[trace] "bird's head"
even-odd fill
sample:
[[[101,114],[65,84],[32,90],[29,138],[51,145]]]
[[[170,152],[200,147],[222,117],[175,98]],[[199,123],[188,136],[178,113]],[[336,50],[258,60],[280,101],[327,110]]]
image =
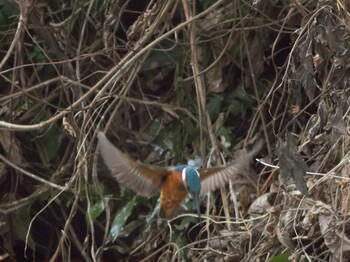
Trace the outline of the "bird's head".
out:
[[[186,167],[182,169],[182,181],[186,189],[190,195],[194,198],[199,218],[201,217],[200,212],[200,201],[199,197],[201,189],[201,184],[200,175],[196,168],[191,166],[186,166]]]

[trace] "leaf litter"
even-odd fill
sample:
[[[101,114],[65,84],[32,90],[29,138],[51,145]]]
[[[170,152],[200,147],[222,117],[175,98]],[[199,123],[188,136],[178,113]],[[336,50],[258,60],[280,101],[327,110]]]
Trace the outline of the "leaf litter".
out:
[[[350,30],[349,7],[347,1],[315,1],[254,1],[251,6],[245,1],[198,1],[190,9],[187,1],[141,2],[137,6],[103,1],[95,5],[49,1],[40,5],[4,3],[0,9],[3,32],[2,50],[6,50],[1,60],[0,137],[1,154],[14,165],[0,162],[1,204],[1,236],[5,255],[20,260],[24,252],[12,243],[24,244],[41,259],[65,257],[70,254],[88,261],[102,259],[170,261],[190,260],[271,261],[350,261],[349,208],[349,120],[350,96],[349,92]],[[234,159],[234,152],[257,142],[256,136],[265,140],[265,148],[257,157],[265,157],[220,192],[211,193],[201,205],[205,223],[197,223],[191,212],[191,201],[185,202],[179,216],[170,222],[156,219],[157,200],[139,198],[117,185],[108,182],[101,188],[103,168],[99,166],[94,149],[94,130],[105,126],[114,135],[116,144],[133,157],[156,165],[169,166],[197,159],[206,167]],[[68,190],[62,191],[33,183],[35,175]],[[19,231],[13,230],[11,222],[25,221]],[[190,18],[203,13],[194,23],[184,20],[191,10]],[[193,66],[202,70],[194,75]],[[19,128],[8,123],[23,124]],[[16,15],[25,18],[16,22]],[[28,172],[22,176],[23,167]]]

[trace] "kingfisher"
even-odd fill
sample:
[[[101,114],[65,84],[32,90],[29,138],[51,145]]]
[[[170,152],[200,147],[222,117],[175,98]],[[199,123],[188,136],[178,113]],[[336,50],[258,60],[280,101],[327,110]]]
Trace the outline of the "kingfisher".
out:
[[[226,185],[230,178],[238,173],[247,172],[250,160],[261,150],[262,142],[251,151],[242,154],[239,159],[225,166],[221,166],[203,169],[199,169],[190,165],[183,165],[165,168],[148,165],[133,159],[116,148],[106,137],[104,133],[100,131],[98,134],[98,147],[102,157],[113,178],[120,184],[142,196],[151,197],[160,192],[160,216],[164,218],[172,218],[183,201],[189,194],[194,200],[199,218],[201,218],[200,207],[200,196],[217,189]]]

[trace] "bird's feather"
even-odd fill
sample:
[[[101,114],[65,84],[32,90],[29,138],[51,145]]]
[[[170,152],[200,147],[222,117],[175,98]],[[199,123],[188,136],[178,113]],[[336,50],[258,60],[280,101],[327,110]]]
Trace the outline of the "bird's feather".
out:
[[[148,197],[152,196],[159,192],[164,181],[170,172],[166,169],[150,166],[134,160],[120,151],[108,140],[103,132],[98,132],[98,146],[104,161],[111,173],[113,178],[122,185],[136,192],[137,194]]]
[[[188,193],[183,184],[181,179],[181,175],[176,170],[172,170],[168,176],[162,187],[160,197],[160,205],[161,209],[160,216],[166,218],[172,218],[181,204],[188,194]]]
[[[240,155],[231,163],[225,166],[222,166],[204,169],[199,170],[201,181],[201,190],[200,194],[204,195],[207,193],[223,187],[228,183],[230,179],[237,177],[237,175],[241,174],[248,173],[251,160],[261,149],[263,145],[263,141],[259,141],[256,145],[251,151],[247,152],[242,151]]]

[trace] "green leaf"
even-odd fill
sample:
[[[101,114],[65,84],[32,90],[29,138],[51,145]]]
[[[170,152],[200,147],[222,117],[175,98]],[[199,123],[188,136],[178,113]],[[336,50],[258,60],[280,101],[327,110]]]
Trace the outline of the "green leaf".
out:
[[[188,245],[188,241],[185,233],[183,232],[185,231],[179,231],[172,236],[171,240],[179,246],[182,247],[179,252],[179,254],[182,262],[183,261],[188,261],[188,258],[189,260],[188,254],[190,250],[187,245]],[[188,227],[188,224],[187,225]]]
[[[223,127],[219,130],[218,135],[218,136],[222,137],[222,135],[225,139],[226,144],[227,143],[228,144],[223,146],[228,147],[231,145],[233,136],[233,128],[229,127]]]
[[[179,224],[175,224],[174,227],[181,232],[184,232],[188,227],[190,223],[198,223],[198,218],[196,217],[190,216],[186,216],[182,218],[180,223]],[[195,207],[193,203],[192,207],[189,207],[193,210],[195,210]],[[190,201],[193,202],[195,201]]]
[[[53,124],[45,128],[41,131],[32,131],[30,132],[32,136],[36,146],[38,150],[39,155],[43,163],[47,164],[56,156],[59,149],[60,143],[60,137],[61,131],[57,124],[58,123],[53,123]],[[52,115],[48,112],[44,112],[40,114],[37,114],[32,121],[33,124],[38,123],[45,120],[50,119]]]
[[[180,139],[184,139],[185,136],[188,136],[190,140],[194,140],[195,139],[199,136],[199,132],[198,128],[194,125],[193,120],[188,117],[184,117],[182,120],[183,124],[183,128],[182,133]],[[185,143],[181,144],[184,146],[185,146]],[[182,149],[183,151],[183,148]]]
[[[32,50],[30,52],[28,56],[29,59],[32,60],[37,63],[41,62],[45,62],[45,56],[42,52],[42,48],[41,50],[40,47],[36,45],[37,46],[34,46]]]
[[[279,255],[273,257],[268,261],[271,262],[289,262],[288,258],[291,256],[291,252],[289,251],[290,252],[283,253]]]
[[[90,212],[85,215],[88,215],[92,221],[95,221],[102,213],[105,209],[104,202],[105,201],[101,200],[91,206],[90,211]],[[88,217],[86,217],[87,222],[88,221]]]
[[[14,226],[13,228],[16,235],[16,238],[25,241],[29,226],[30,222],[32,219],[30,215],[30,213],[31,205],[26,205],[19,209],[15,212],[12,213],[12,221]],[[34,248],[35,246],[34,242],[30,234],[28,240],[28,245],[30,248]]]
[[[238,116],[240,116],[245,113],[247,109],[252,107],[251,106],[255,103],[255,100],[247,94],[243,87],[239,87],[234,90],[228,93],[224,96],[224,103],[227,107],[227,110],[232,114]]]
[[[152,70],[156,68],[165,69],[163,68],[171,67],[175,67],[178,60],[183,56],[183,52],[182,47],[178,45],[174,46],[174,44],[170,41],[163,41],[162,44],[158,45],[156,49],[152,50],[148,57],[145,60],[142,65],[141,70],[141,71],[145,71]]]
[[[126,204],[117,214],[112,223],[112,226],[110,232],[110,237],[112,238],[112,242],[114,242],[118,237],[122,231],[125,224],[125,223],[131,214],[132,211],[136,204],[136,200],[137,196],[135,195],[130,201],[126,203]]]
[[[156,118],[150,126],[148,132],[149,135],[154,139],[159,133],[162,128],[162,124],[159,118]]]
[[[10,24],[15,22],[19,14],[19,10],[18,7],[15,2],[9,1],[0,1],[0,18],[1,16],[0,23],[0,28],[4,29],[5,30],[4,28],[8,26],[12,26]],[[6,29],[8,30],[11,28],[9,27]]]
[[[222,95],[214,95],[214,96],[210,98],[208,103],[207,105],[207,109],[209,114],[212,121],[215,121],[221,112],[222,111],[222,107],[223,101],[224,99]]]
[[[49,163],[57,154],[59,147],[59,139],[58,137],[60,133],[59,132],[59,128],[55,124],[50,127],[50,129],[45,134],[42,138],[42,139],[38,141],[38,147],[42,150],[38,150],[41,156],[44,163]]]

